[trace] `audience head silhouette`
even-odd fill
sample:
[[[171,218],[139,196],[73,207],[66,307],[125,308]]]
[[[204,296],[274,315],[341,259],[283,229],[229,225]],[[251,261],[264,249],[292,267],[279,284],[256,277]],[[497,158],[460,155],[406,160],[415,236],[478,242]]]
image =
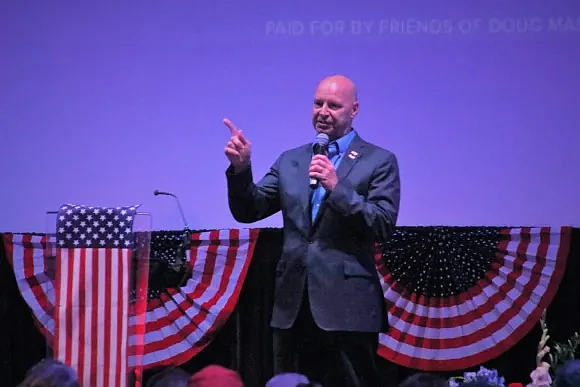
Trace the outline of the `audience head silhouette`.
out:
[[[440,377],[436,375],[425,373],[416,373],[403,381],[400,385],[400,387],[447,387],[448,385],[446,381]]]
[[[72,368],[57,360],[49,359],[45,359],[34,366],[28,371],[23,382],[18,387],[80,387],[76,373]]]
[[[147,387],[187,387],[190,376],[188,373],[179,368],[169,368],[152,377],[147,383]]]
[[[560,367],[558,368],[556,376],[554,382],[554,387],[567,387],[580,386],[580,360],[570,360]]]
[[[297,373],[284,373],[273,376],[267,383],[265,387],[306,387],[312,385],[309,379],[304,375]]]
[[[495,387],[495,385],[488,383],[490,382],[482,381],[472,381],[470,382],[464,383],[460,386],[465,387]]]
[[[238,373],[230,369],[228,369],[218,365],[211,365],[204,368],[190,377],[188,383],[188,387],[245,387]]]

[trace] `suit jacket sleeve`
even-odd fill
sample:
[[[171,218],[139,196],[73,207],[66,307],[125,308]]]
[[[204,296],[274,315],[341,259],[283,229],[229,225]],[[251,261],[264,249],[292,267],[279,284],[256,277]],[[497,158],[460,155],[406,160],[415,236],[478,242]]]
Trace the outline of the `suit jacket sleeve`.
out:
[[[279,177],[279,169],[280,157],[272,166],[267,174],[256,184],[253,181],[253,175],[251,166],[244,171],[236,174],[231,165],[226,171],[229,208],[235,220],[241,223],[252,223],[266,218],[274,214],[280,210]]]
[[[329,193],[326,200],[330,208],[348,218],[355,229],[360,232],[365,233],[371,232],[374,236],[375,241],[380,242],[388,240],[395,228],[400,204],[400,180],[398,162],[396,156],[390,152],[388,157],[376,167],[372,174],[369,186],[368,194],[365,198],[344,182],[339,181],[333,191]]]

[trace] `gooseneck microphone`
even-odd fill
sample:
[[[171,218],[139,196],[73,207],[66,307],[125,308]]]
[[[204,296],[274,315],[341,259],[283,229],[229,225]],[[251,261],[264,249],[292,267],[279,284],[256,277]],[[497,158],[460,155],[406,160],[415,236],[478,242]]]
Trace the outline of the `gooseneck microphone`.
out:
[[[178,197],[173,193],[156,190],[153,192],[155,196],[161,195],[170,196],[175,198],[182,220],[184,224],[184,230],[182,238],[182,241],[177,250],[175,262],[172,266],[171,269],[176,272],[180,272],[187,261],[187,252],[191,246],[191,232],[188,225],[185,215]],[[186,271],[180,283],[182,284],[188,271]]]
[[[319,133],[316,137],[316,142],[314,145],[314,155],[327,155],[328,153],[329,136],[324,133]],[[315,178],[310,177],[310,186],[313,190],[318,187],[319,181]]]
[[[162,195],[171,196],[176,199],[178,209],[182,218],[182,220],[185,226],[185,229],[189,230],[188,222],[187,221],[185,215],[178,197],[174,194],[173,193],[156,190],[155,189],[154,194],[155,196]]]

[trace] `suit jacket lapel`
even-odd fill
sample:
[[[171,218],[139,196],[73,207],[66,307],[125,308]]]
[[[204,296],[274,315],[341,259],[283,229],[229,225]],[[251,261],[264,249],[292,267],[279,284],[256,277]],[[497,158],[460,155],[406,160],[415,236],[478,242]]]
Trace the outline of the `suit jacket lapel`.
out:
[[[339,181],[344,180],[358,161],[363,155],[364,146],[364,142],[357,134],[352,141],[349,147],[344,154],[336,172]]]
[[[312,151],[310,147],[306,146],[303,153],[297,162],[297,168],[296,172],[297,176],[296,181],[299,186],[299,190],[300,196],[299,200],[301,205],[302,223],[299,227],[302,226],[305,233],[307,234],[311,226],[311,196],[312,190],[309,184],[309,169],[312,157]]]
[[[342,181],[346,178],[360,158],[363,156],[364,142],[357,134],[353,139],[350,145],[343,155],[337,170],[336,171],[338,181]],[[326,208],[326,203],[324,198],[316,217],[312,223],[311,232],[312,233],[318,225]]]

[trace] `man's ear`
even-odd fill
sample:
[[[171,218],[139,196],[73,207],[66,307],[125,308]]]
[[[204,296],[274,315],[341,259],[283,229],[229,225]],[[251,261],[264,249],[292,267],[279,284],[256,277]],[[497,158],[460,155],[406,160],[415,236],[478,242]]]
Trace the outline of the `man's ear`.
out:
[[[359,109],[359,105],[358,101],[357,101],[353,103],[353,105],[351,115],[351,119],[354,119],[358,114]]]

